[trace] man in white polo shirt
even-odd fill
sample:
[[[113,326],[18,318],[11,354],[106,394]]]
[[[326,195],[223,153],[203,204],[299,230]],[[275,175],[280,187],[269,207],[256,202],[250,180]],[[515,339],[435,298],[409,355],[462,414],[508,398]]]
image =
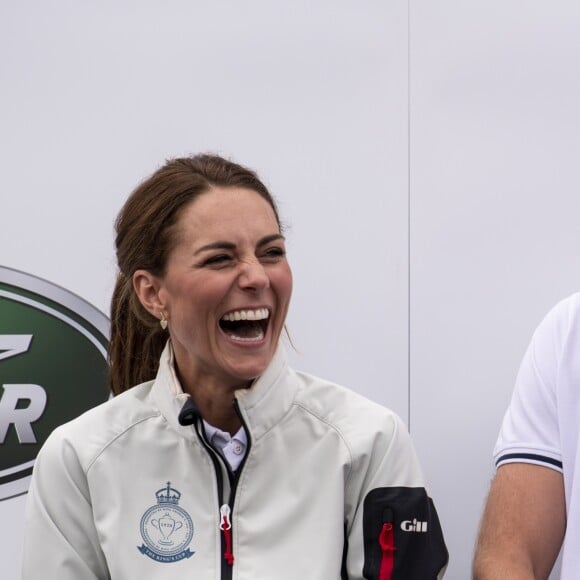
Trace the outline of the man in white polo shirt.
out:
[[[478,580],[510,580],[547,578],[562,546],[562,580],[580,580],[580,462],[578,458],[580,433],[580,292],[559,303],[545,318],[535,332],[521,365],[511,402],[504,419],[494,453],[497,468],[483,516],[474,563],[474,577]]]

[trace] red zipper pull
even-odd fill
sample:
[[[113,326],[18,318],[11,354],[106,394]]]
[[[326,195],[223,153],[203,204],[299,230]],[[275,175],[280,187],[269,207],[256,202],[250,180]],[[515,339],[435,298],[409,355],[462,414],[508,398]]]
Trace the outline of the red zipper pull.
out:
[[[234,560],[234,556],[232,552],[231,539],[231,529],[232,527],[230,517],[231,511],[229,505],[225,504],[220,507],[220,520],[219,529],[223,532],[225,541],[225,547],[224,558],[230,566],[233,565]]]
[[[390,523],[384,523],[381,530],[378,541],[382,552],[381,562],[379,576],[378,580],[391,580],[394,567],[394,553],[395,551],[393,525]]]

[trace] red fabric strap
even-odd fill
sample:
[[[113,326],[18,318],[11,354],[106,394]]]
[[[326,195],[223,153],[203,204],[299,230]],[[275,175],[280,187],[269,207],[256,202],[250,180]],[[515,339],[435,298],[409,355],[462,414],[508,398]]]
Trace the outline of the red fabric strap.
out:
[[[224,558],[230,566],[234,564],[234,556],[232,552],[231,537],[231,526],[227,520],[228,519],[224,516],[222,523],[222,529],[224,536],[226,545],[225,549]]]
[[[390,523],[384,523],[378,540],[382,553],[381,562],[378,580],[392,580],[392,576],[394,567],[394,555],[395,549],[394,540],[393,525]]]

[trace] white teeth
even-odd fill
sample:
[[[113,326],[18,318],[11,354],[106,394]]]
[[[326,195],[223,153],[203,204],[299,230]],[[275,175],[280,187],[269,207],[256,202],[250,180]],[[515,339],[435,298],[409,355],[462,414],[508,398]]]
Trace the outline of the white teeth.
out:
[[[233,340],[235,340],[243,342],[257,342],[263,340],[264,336],[264,332],[260,330],[260,331],[256,336],[252,337],[241,337],[234,335],[230,335]]]
[[[235,321],[244,320],[263,320],[269,318],[269,313],[268,309],[264,308],[252,310],[239,310],[232,312],[228,313],[222,317],[222,320],[231,322]]]

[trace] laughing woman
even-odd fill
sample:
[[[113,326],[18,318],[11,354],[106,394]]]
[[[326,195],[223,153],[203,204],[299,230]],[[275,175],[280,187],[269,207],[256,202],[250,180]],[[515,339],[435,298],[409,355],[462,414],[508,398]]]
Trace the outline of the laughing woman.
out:
[[[434,507],[424,488],[423,478],[407,432],[397,415],[344,388],[289,368],[280,340],[292,292],[292,277],[277,209],[267,189],[252,171],[214,155],[171,160],[135,189],[123,207],[116,222],[119,274],[112,301],[110,356],[113,399],[54,431],[36,462],[28,503],[23,580],[182,580],[274,580],[434,580],[442,577],[448,555]]]

